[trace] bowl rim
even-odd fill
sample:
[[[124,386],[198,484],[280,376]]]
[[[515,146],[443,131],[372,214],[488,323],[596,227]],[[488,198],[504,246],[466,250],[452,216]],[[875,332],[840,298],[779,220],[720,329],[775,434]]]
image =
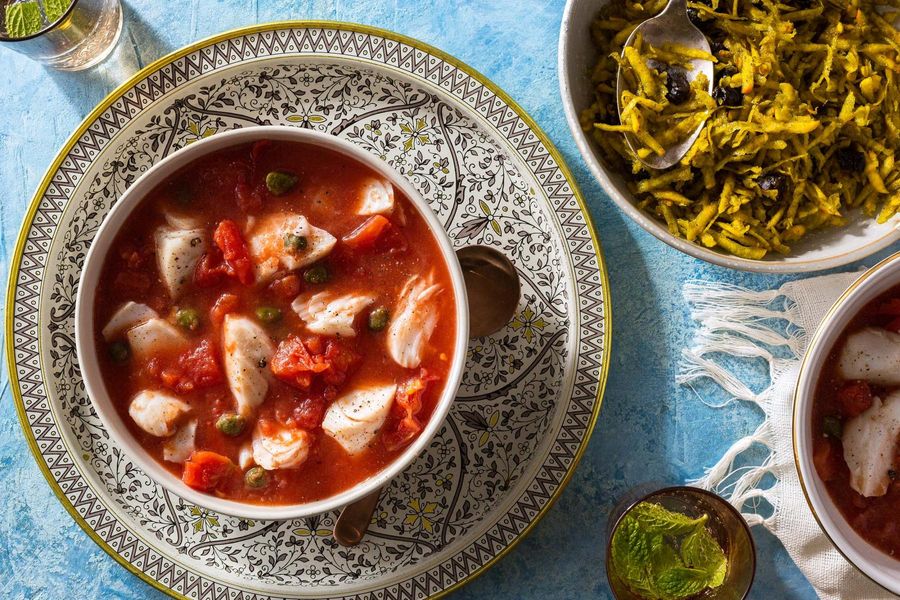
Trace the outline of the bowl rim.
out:
[[[847,537],[848,533],[860,540],[880,555],[884,553],[855,532],[834,504],[827,490],[821,489],[816,470],[810,459],[812,450],[804,445],[804,433],[807,429],[808,413],[815,396],[815,388],[822,365],[832,348],[832,340],[827,339],[834,334],[839,335],[861,307],[847,308],[857,299],[863,297],[871,286],[892,275],[897,277],[896,285],[900,285],[900,251],[884,259],[860,275],[838,298],[831,306],[814,332],[800,365],[796,384],[794,389],[791,430],[794,464],[806,504],[823,533],[835,548],[848,562],[873,583],[895,594],[900,594],[900,579],[888,577],[875,565],[858,551]],[[840,516],[840,524],[827,513],[826,506],[831,506]],[[866,303],[874,298],[866,298]]]
[[[885,233],[882,237],[843,253],[824,258],[812,260],[783,261],[746,259],[717,252],[671,234],[666,227],[640,210],[618,190],[581,127],[579,115],[574,102],[569,74],[570,47],[573,36],[572,32],[581,24],[572,22],[576,5],[586,2],[598,2],[598,10],[604,0],[567,0],[562,17],[558,46],[557,69],[561,99],[569,129],[582,158],[603,190],[622,211],[645,230],[664,243],[693,257],[720,266],[750,272],[781,274],[814,272],[843,266],[870,256],[900,240],[900,224]]]
[[[468,303],[462,271],[449,237],[434,212],[413,185],[390,165],[351,143],[333,135],[298,127],[262,125],[245,127],[215,134],[179,149],[151,166],[126,190],[103,219],[85,259],[76,297],[75,331],[77,355],[86,392],[107,432],[152,480],[176,495],[202,507],[234,517],[261,520],[285,520],[325,513],[356,501],[386,485],[420,455],[440,429],[455,398],[464,370],[469,327]],[[191,161],[222,149],[263,139],[296,142],[325,147],[356,160],[387,179],[403,192],[420,213],[437,241],[449,272],[455,298],[456,314],[456,344],[444,389],[424,429],[399,457],[372,476],[337,494],[313,502],[277,505],[255,504],[219,498],[190,488],[147,453],[128,430],[108,395],[95,355],[97,350],[94,334],[94,305],[96,284],[102,269],[104,258],[122,225],[147,194],[169,176]]]

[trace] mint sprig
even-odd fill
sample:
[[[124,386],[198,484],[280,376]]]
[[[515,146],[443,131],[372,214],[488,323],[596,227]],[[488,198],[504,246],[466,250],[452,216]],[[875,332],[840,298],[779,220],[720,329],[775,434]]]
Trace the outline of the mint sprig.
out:
[[[65,13],[72,1],[73,0],[44,0],[44,12],[48,23],[53,23],[59,19]]]
[[[631,590],[649,600],[679,600],[696,594],[707,588],[720,587],[724,581],[727,570],[727,559],[723,551],[706,527],[708,515],[694,519],[682,514],[670,511],[656,504],[643,502],[633,507],[622,519],[614,532],[611,547],[612,566],[616,573]]]
[[[11,38],[20,38],[35,34],[41,30],[43,26],[43,22],[40,8],[37,2],[33,1],[28,1],[7,5],[5,8],[5,19],[7,35]]]

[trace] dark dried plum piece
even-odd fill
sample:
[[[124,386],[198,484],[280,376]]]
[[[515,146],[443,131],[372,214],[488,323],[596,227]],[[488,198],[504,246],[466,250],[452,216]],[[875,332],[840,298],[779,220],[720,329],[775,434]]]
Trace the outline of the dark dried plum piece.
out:
[[[779,195],[783,193],[787,180],[786,176],[780,173],[770,173],[765,175],[758,180],[758,184],[761,189],[765,191],[777,190]]]
[[[725,87],[719,86],[714,89],[713,93],[713,97],[719,105],[730,107],[738,107],[742,105],[743,101],[743,94],[740,88],[736,87]]]
[[[863,153],[851,147],[840,148],[836,153],[837,160],[841,169],[850,172],[861,172],[865,170],[866,164],[865,157]]]
[[[666,99],[673,104],[681,104],[687,101],[690,97],[691,91],[690,84],[684,72],[670,68],[667,72],[667,88]]]

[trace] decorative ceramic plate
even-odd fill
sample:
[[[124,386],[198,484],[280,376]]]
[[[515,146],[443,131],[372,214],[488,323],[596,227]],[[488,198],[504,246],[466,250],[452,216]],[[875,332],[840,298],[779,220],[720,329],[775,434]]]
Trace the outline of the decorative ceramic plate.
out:
[[[588,215],[562,159],[527,115],[484,77],[435,49],[391,33],[349,24],[292,22],[251,27],[197,43],[149,66],[113,93],[84,121],[49,170],[29,211],[16,249],[7,305],[7,337],[11,376],[22,424],[38,462],[63,504],[93,539],[128,569],[172,596],[213,599],[342,597],[415,598],[440,594],[465,583],[509,550],[541,517],[569,479],[597,419],[609,358],[609,301],[605,269]],[[383,497],[365,541],[353,549],[338,547],[330,535],[337,513],[291,521],[255,522],[214,514],[165,492],[136,467],[107,436],[84,391],[74,348],[74,299],[83,259],[101,221],[125,189],[152,164],[178,148],[216,132],[259,123],[314,128],[348,139],[391,163],[423,193],[457,245],[488,244],[510,255],[522,277],[523,295],[515,318],[502,332],[470,343],[464,380],[450,416],[425,453],[392,483]]]

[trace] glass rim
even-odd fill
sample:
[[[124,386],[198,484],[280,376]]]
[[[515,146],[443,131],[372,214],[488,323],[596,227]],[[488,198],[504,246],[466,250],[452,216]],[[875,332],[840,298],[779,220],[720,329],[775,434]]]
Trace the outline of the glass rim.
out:
[[[79,0],[71,0],[69,5],[65,12],[56,20],[40,30],[39,31],[24,37],[10,37],[4,33],[0,34],[0,42],[13,43],[27,41],[38,37],[56,28],[69,17]]]
[[[704,496],[725,507],[727,512],[731,513],[736,517],[746,535],[750,545],[751,575],[749,584],[746,591],[744,591],[742,598],[746,598],[754,582],[757,568],[757,551],[750,527],[743,515],[728,501],[714,492],[696,487],[681,485],[671,485],[650,492],[627,504],[610,529],[606,546],[606,554],[604,562],[607,578],[610,578],[612,539],[619,525],[627,514],[638,504],[659,495],[670,494],[678,492],[694,493]]]

